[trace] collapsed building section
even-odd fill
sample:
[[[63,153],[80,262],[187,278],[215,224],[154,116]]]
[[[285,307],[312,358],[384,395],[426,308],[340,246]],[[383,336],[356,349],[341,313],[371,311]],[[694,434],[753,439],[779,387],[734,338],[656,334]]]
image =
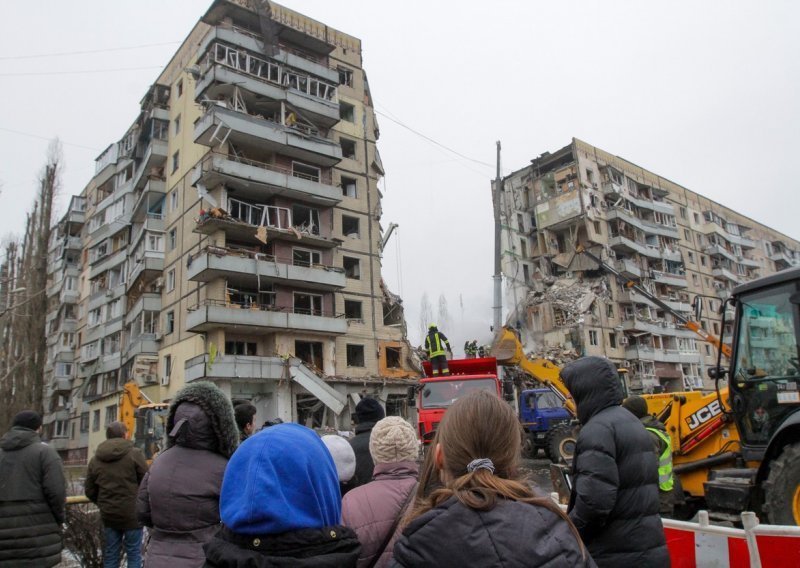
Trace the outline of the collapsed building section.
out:
[[[718,336],[730,333],[730,328],[721,329],[719,308],[734,285],[800,262],[800,243],[645,169],[574,138],[571,144],[553,153],[547,152],[504,179],[501,195],[502,263],[506,284],[505,303],[511,307],[510,323],[522,329],[531,354],[568,361],[570,353],[606,356],[628,369],[631,390],[641,392],[677,391],[712,387],[703,370],[715,361],[716,353],[670,314],[633,290],[621,286],[613,276],[603,273],[591,259],[575,254],[578,244],[591,249],[610,265],[685,316],[690,315],[694,298],[699,297],[704,308],[701,322],[706,330]]]

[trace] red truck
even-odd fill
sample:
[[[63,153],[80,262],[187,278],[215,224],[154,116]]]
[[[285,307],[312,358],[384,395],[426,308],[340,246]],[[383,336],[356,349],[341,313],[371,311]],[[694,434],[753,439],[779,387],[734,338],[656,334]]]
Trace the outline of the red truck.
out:
[[[430,362],[423,362],[426,377],[421,379],[418,387],[413,387],[414,393],[409,398],[415,402],[418,410],[418,426],[420,439],[426,444],[431,443],[437,427],[447,408],[460,397],[476,390],[483,390],[494,393],[502,399],[504,394],[502,381],[497,377],[497,360],[493,357],[470,359],[457,359],[447,361],[451,375],[433,377]]]

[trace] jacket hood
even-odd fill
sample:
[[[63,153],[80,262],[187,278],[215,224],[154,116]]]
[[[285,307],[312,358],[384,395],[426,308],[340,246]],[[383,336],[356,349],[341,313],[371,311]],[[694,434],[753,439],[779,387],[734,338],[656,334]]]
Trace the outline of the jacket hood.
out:
[[[132,441],[122,438],[111,438],[101,443],[96,449],[95,456],[98,460],[105,462],[111,462],[119,460],[130,452],[134,445]]]
[[[177,444],[187,447],[210,450],[227,458],[232,455],[239,442],[239,431],[235,421],[232,403],[218,387],[211,382],[199,381],[190,384],[181,389],[170,404],[167,422],[167,448]]]
[[[649,415],[642,418],[641,419],[642,424],[647,428],[651,428],[659,430],[663,432],[667,432],[665,425],[652,415]]]
[[[0,449],[7,451],[13,451],[21,449],[35,443],[41,442],[38,432],[19,426],[13,426],[0,440]]]
[[[419,473],[419,465],[413,461],[399,461],[401,462],[383,463],[379,463],[375,465],[373,477],[376,480],[384,478],[399,477],[418,477]]]
[[[569,364],[562,369],[560,375],[575,401],[577,412],[577,416],[581,424],[586,424],[590,418],[602,410],[612,406],[620,405],[623,399],[623,392],[617,376],[616,368],[610,360],[601,357],[589,356],[577,360]]]
[[[302,529],[317,529],[338,524],[341,518],[341,498],[337,473],[333,459],[319,436],[308,428],[292,423],[275,425],[250,437],[239,447],[228,463],[223,480],[220,498],[220,516],[225,526],[235,533],[249,535],[277,534]]]
[[[371,431],[374,427],[377,421],[369,421],[365,422],[356,424],[355,429],[355,434],[358,434]]]

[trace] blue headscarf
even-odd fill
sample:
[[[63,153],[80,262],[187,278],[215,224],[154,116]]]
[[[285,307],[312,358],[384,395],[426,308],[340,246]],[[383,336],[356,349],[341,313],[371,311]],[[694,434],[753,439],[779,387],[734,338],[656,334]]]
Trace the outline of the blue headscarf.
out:
[[[246,439],[229,460],[224,476],[220,499],[221,520],[232,532],[250,535],[277,534],[304,528],[320,528],[341,523],[341,498],[337,473],[333,459],[318,435],[308,428],[292,423],[285,423],[268,428]]]

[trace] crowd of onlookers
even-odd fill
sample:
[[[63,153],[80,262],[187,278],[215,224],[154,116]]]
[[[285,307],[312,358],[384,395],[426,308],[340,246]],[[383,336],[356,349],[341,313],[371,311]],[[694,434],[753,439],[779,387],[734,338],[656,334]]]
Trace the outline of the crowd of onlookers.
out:
[[[320,436],[312,430],[294,423],[267,424],[256,432],[254,407],[246,401],[231,400],[213,383],[195,382],[179,391],[168,407],[166,446],[149,467],[121,422],[113,422],[88,466],[85,493],[98,506],[104,526],[106,566],[118,566],[124,549],[128,568],[159,567],[374,566],[669,566],[669,558],[659,515],[658,475],[653,442],[637,417],[621,407],[622,393],[613,365],[606,359],[588,356],[564,368],[561,374],[575,401],[582,426],[572,467],[573,492],[567,514],[520,477],[520,425],[511,407],[495,395],[480,390],[460,398],[447,410],[423,459],[415,429],[400,417],[386,416],[379,401],[366,397],[357,404],[355,437]],[[63,472],[56,451],[39,442],[40,415],[26,410],[15,417],[13,427],[0,442],[0,566],[53,566],[59,562],[65,497]]]

